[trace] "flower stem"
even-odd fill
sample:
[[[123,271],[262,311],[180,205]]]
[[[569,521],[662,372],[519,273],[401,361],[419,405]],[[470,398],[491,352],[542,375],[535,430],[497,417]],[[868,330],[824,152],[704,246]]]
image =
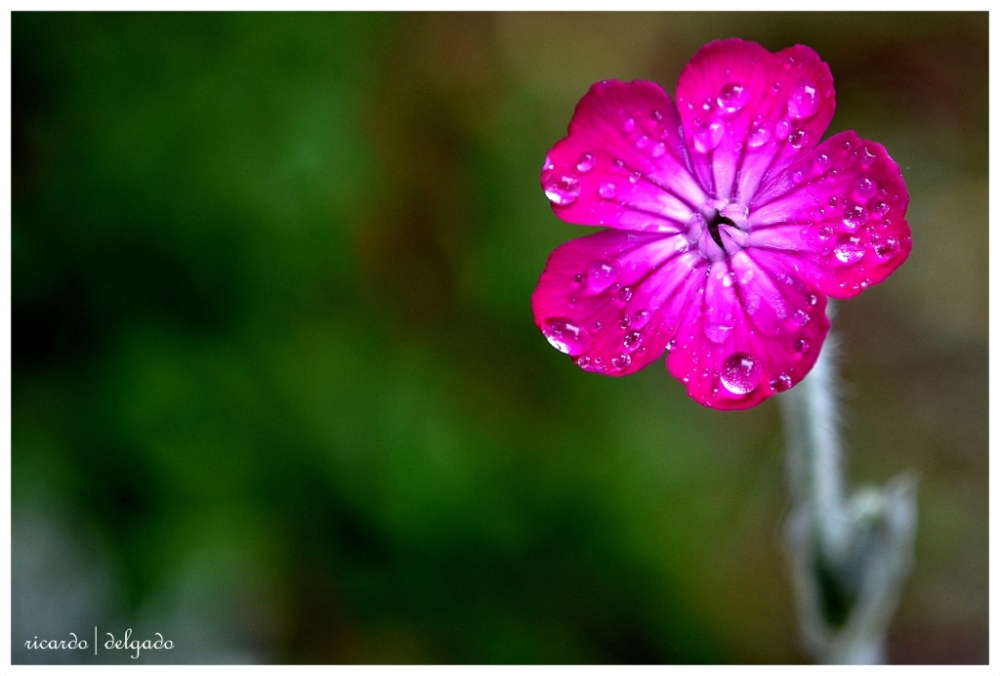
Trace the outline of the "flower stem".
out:
[[[783,416],[787,447],[787,474],[792,506],[785,533],[797,600],[799,627],[804,646],[816,661],[827,663],[882,663],[885,659],[886,633],[898,603],[899,593],[909,571],[916,528],[916,479],[907,473],[890,481],[882,490],[871,488],[858,491],[848,501],[845,496],[837,395],[839,385],[835,361],[837,343],[829,335],[813,369],[797,386],[778,397]]]

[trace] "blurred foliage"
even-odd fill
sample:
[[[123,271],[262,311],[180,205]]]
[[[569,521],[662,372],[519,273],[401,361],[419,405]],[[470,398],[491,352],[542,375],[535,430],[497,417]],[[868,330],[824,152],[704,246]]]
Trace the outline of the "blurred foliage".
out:
[[[36,14],[14,13],[12,23],[12,319],[13,660],[38,661],[23,640],[92,631],[163,633],[177,643],[172,653],[145,654],[142,662],[798,662],[791,590],[778,531],[785,509],[780,421],[773,401],[745,413],[703,410],[659,364],[625,380],[583,373],[547,344],[533,324],[528,300],[550,250],[583,231],[554,218],[537,184],[543,155],[563,135],[576,101],[596,79],[652,79],[673,93],[680,70],[702,43],[738,34],[775,50],[801,41],[816,49],[833,70],[839,103],[830,133],[850,128],[887,146],[909,182],[914,249],[910,261],[887,282],[840,306],[851,479],[878,483],[909,467],[922,474],[916,566],[891,637],[890,657],[903,663],[987,661],[987,14]],[[45,660],[129,661],[105,651],[98,657],[43,653]]]

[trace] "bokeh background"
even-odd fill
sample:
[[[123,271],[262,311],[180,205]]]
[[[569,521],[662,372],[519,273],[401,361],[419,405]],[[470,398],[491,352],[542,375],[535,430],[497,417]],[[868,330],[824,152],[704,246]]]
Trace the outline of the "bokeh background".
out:
[[[714,412],[692,402],[659,361],[636,376],[617,380],[583,372],[550,347],[534,326],[528,300],[551,249],[587,230],[558,221],[538,185],[542,159],[565,131],[576,101],[596,79],[653,79],[673,94],[680,70],[702,43],[737,35],[776,50],[799,42],[813,46],[832,67],[839,105],[829,132],[852,129],[885,145],[901,167],[911,193],[912,256],[890,280],[839,306],[851,481],[880,484],[905,469],[920,474],[916,563],[890,636],[891,661],[982,663],[988,660],[987,303],[987,14],[28,14],[12,19],[12,435],[13,661],[129,661],[127,654],[26,651],[24,640],[110,633],[173,639],[174,651],[142,654],[141,662],[444,663],[801,662],[780,529],[787,507],[779,413],[774,400],[746,412]]]

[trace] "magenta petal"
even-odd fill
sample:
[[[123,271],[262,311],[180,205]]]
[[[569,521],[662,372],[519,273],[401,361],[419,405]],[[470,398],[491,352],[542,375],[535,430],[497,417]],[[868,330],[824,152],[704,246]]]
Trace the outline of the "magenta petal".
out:
[[[816,144],[828,127],[835,109],[835,95],[832,76],[828,67],[811,48],[799,45],[772,54],[758,44],[736,39],[713,42],[701,48],[681,73],[677,91],[677,102],[694,169],[706,192],[722,198],[733,198],[748,204],[758,184],[771,168],[780,168]]]
[[[671,374],[682,380],[691,396],[701,404],[720,409],[739,409],[754,406],[772,395],[792,387],[806,375],[815,362],[830,325],[825,313],[826,299],[814,286],[779,269],[772,269],[755,259],[755,252],[747,250],[712,265],[704,281],[704,293],[688,307],[680,323],[681,327],[669,345],[668,368]]]
[[[562,244],[550,256],[532,298],[532,307],[536,324],[554,347],[570,355],[581,368],[611,375],[627,375],[640,369],[661,355],[667,343],[677,330],[680,317],[704,280],[704,260],[695,252],[690,251],[686,240],[678,236],[606,230]]]
[[[585,225],[606,225],[621,229],[677,232],[705,199],[705,195],[688,170],[684,147],[678,132],[680,125],[675,105],[657,84],[638,81],[627,83],[612,80],[596,83],[580,101],[569,127],[569,136],[560,141],[546,157],[541,178],[543,188],[558,216],[565,221]]]
[[[752,221],[750,245],[764,250],[779,251],[801,267],[803,275],[819,286],[824,293],[837,298],[852,297],[868,286],[881,282],[906,260],[912,247],[910,229],[905,219],[908,193],[898,167],[880,144],[860,139],[852,130],[832,136],[806,156],[769,178],[760,188],[751,205]]]

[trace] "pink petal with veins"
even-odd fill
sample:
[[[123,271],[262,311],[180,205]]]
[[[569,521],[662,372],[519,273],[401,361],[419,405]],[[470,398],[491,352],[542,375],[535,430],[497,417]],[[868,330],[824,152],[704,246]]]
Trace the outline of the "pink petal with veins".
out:
[[[584,369],[612,375],[626,375],[635,372],[661,355],[667,342],[677,330],[680,317],[704,280],[702,258],[690,250],[685,239],[678,236],[666,237],[657,234],[607,230],[567,242],[552,253],[531,300],[536,323],[552,345],[573,357],[575,362]]]
[[[835,110],[835,93],[829,68],[812,49],[799,45],[772,54],[757,44],[737,39],[713,42],[701,48],[681,73],[677,91],[677,101],[695,172],[705,190],[721,198],[734,198],[746,203],[769,168],[786,164],[799,154],[812,148],[826,131]]]

